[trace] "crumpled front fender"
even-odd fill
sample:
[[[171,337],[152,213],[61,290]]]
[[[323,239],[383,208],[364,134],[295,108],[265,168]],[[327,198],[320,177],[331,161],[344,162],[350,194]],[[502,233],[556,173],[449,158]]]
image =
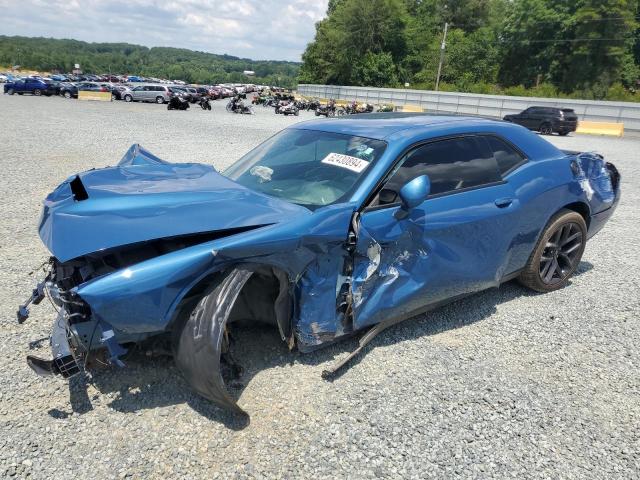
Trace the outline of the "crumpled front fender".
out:
[[[151,259],[88,282],[78,287],[76,293],[89,305],[94,316],[109,323],[117,330],[128,333],[160,333],[168,328],[181,301],[195,285],[215,273],[243,263],[263,264],[276,267],[286,273],[292,284],[297,286],[298,304],[305,307],[296,313],[300,319],[300,336],[314,343],[318,342],[318,326],[322,325],[323,339],[339,330],[336,325],[336,291],[339,275],[335,269],[322,288],[312,288],[312,283],[304,280],[322,269],[317,262],[341,261],[342,244],[345,240],[354,205],[342,204],[325,208],[311,216],[293,220],[289,223],[273,225],[193,246]]]
[[[200,394],[222,407],[241,414],[246,414],[237,404],[226,389],[221,367],[221,357],[223,353],[223,342],[225,335],[225,327],[234,304],[242,288],[252,274],[251,270],[241,269],[236,269],[227,276],[223,278],[208,291],[198,304],[181,330],[176,349],[176,363],[190,385]]]

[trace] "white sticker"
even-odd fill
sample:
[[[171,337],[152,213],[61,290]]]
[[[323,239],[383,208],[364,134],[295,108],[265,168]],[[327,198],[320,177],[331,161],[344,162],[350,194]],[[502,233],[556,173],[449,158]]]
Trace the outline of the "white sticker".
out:
[[[347,169],[357,173],[361,173],[365,169],[367,168],[370,162],[361,159],[356,157],[335,153],[330,153],[320,162],[322,163],[332,165]]]

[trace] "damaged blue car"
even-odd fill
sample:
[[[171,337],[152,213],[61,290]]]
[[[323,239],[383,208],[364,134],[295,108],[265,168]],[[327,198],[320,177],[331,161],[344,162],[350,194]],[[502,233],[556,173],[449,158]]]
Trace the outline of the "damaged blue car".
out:
[[[135,144],[116,166],[87,171],[70,177],[46,197],[38,233],[51,253],[46,276],[18,312],[18,321],[25,321],[30,306],[49,296],[59,309],[51,337],[53,360],[29,356],[28,363],[37,373],[69,377],[82,371],[89,355],[101,351],[111,364],[124,366],[123,355],[134,344],[158,337],[170,338],[177,366],[194,390],[224,408],[242,412],[224,382],[238,373],[243,359],[234,359],[231,339],[237,326],[260,322],[272,326],[289,348],[307,352],[361,331],[360,348],[384,328],[455,299],[516,279],[533,290],[546,293],[565,286],[580,262],[587,241],[600,230],[613,213],[620,198],[620,174],[598,154],[562,151],[522,126],[487,119],[415,114],[375,114],[298,123],[279,132],[219,174],[212,166],[189,163],[167,163]],[[330,376],[359,350],[325,372]]]

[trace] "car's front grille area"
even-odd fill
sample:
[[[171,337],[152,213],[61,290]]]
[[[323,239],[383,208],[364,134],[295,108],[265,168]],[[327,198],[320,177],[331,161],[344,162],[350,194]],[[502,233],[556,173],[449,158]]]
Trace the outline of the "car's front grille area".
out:
[[[66,356],[54,359],[54,363],[55,367],[62,377],[68,378],[81,372],[80,366],[76,360],[72,355],[66,355]]]

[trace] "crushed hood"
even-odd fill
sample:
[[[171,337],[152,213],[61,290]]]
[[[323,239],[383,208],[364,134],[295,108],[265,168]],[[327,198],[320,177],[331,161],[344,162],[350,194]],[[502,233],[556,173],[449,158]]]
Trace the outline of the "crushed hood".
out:
[[[306,208],[253,191],[221,175],[208,165],[188,163],[182,164],[165,162],[146,151],[138,145],[133,145],[117,166],[89,171],[70,177],[46,197],[39,227],[40,237],[53,255],[63,262],[92,252],[161,238],[272,224],[310,213]]]

